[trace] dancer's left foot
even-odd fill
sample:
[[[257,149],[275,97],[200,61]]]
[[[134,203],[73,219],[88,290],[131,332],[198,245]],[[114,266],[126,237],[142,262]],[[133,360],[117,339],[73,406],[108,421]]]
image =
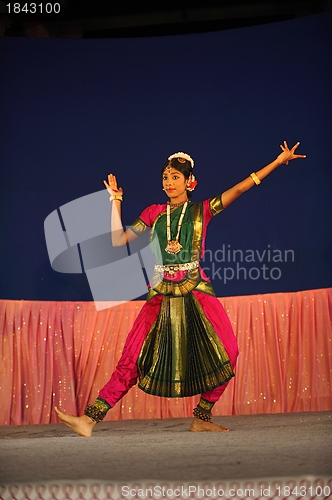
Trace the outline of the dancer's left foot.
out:
[[[190,426],[190,431],[195,432],[229,432],[229,429],[222,426],[220,426],[211,422],[207,422],[203,420],[195,418],[194,417],[193,421]]]
[[[89,416],[83,415],[78,417],[67,414],[63,412],[56,407],[54,408],[61,422],[79,435],[86,437],[90,437],[92,433],[93,429],[96,424],[97,423],[88,417]]]

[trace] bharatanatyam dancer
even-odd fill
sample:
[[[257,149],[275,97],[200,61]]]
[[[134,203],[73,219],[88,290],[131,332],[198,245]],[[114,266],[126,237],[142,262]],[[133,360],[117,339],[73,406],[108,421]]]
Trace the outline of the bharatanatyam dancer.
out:
[[[190,156],[182,152],[171,155],[162,170],[162,186],[169,199],[166,203],[149,205],[128,229],[124,231],[121,218],[122,188],[118,188],[116,176],[110,174],[104,183],[110,195],[110,200],[113,205],[111,220],[112,245],[117,246],[125,245],[147,231],[151,232],[150,239],[157,235],[162,261],[155,265],[155,272],[151,281],[146,301],[129,333],[119,362],[109,381],[100,391],[95,403],[87,405],[84,415],[78,417],[69,415],[55,408],[57,414],[61,421],[81,436],[91,436],[93,429],[138,380],[138,387],[149,394],[161,397],[178,398],[201,394],[200,401],[194,411],[190,431],[197,432],[205,431],[224,432],[230,430],[211,422],[212,408],[222,395],[234,373],[238,350],[237,343],[228,318],[199,262],[204,253],[207,227],[211,219],[246,191],[257,185],[277,167],[294,159],[306,157],[295,153],[299,142],[289,149],[286,141],[281,146],[282,152],[274,161],[221,194],[198,203],[191,202],[189,198],[197,183],[193,174],[194,162]]]

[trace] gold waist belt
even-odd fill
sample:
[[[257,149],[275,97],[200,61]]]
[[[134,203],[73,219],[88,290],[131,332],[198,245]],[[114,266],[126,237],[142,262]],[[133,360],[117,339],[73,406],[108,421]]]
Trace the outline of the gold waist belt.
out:
[[[190,270],[197,269],[199,266],[199,261],[193,261],[187,263],[171,265],[155,265],[154,267],[155,271],[160,272],[160,273],[165,272],[171,274],[173,274],[178,271]]]

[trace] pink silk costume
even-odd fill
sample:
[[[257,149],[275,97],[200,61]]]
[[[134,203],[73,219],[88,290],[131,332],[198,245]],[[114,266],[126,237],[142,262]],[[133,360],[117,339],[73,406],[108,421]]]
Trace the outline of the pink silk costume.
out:
[[[139,379],[139,388],[150,394],[166,397],[183,397],[199,394],[207,401],[214,403],[219,399],[233,375],[238,353],[237,342],[227,315],[214,293],[211,283],[201,267],[193,270],[183,270],[172,272],[156,271],[151,281],[146,302],[142,308],[128,336],[119,362],[109,381],[100,391],[98,397],[112,407],[118,402]],[[182,224],[179,241],[183,248],[178,254],[169,254],[164,250],[167,244],[166,231],[166,204],[157,204],[147,207],[130,227],[138,236],[149,230],[152,249],[155,235],[160,246],[162,265],[174,265],[200,260],[204,253],[207,227],[212,218],[223,210],[221,194],[200,203],[189,202]],[[179,218],[183,206],[171,209],[171,234],[173,240],[177,232]]]

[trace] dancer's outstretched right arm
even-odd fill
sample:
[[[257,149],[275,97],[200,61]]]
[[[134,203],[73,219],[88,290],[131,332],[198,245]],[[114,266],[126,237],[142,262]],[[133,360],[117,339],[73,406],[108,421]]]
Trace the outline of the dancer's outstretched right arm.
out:
[[[117,187],[117,181],[115,176],[109,173],[108,178],[108,183],[104,179],[104,184],[108,191],[111,196],[115,195],[121,197],[121,199],[114,199],[112,202],[111,227],[111,237],[113,246],[122,246],[130,242],[138,237],[131,229],[123,230],[122,220],[121,215],[121,206],[123,193],[123,189]]]

